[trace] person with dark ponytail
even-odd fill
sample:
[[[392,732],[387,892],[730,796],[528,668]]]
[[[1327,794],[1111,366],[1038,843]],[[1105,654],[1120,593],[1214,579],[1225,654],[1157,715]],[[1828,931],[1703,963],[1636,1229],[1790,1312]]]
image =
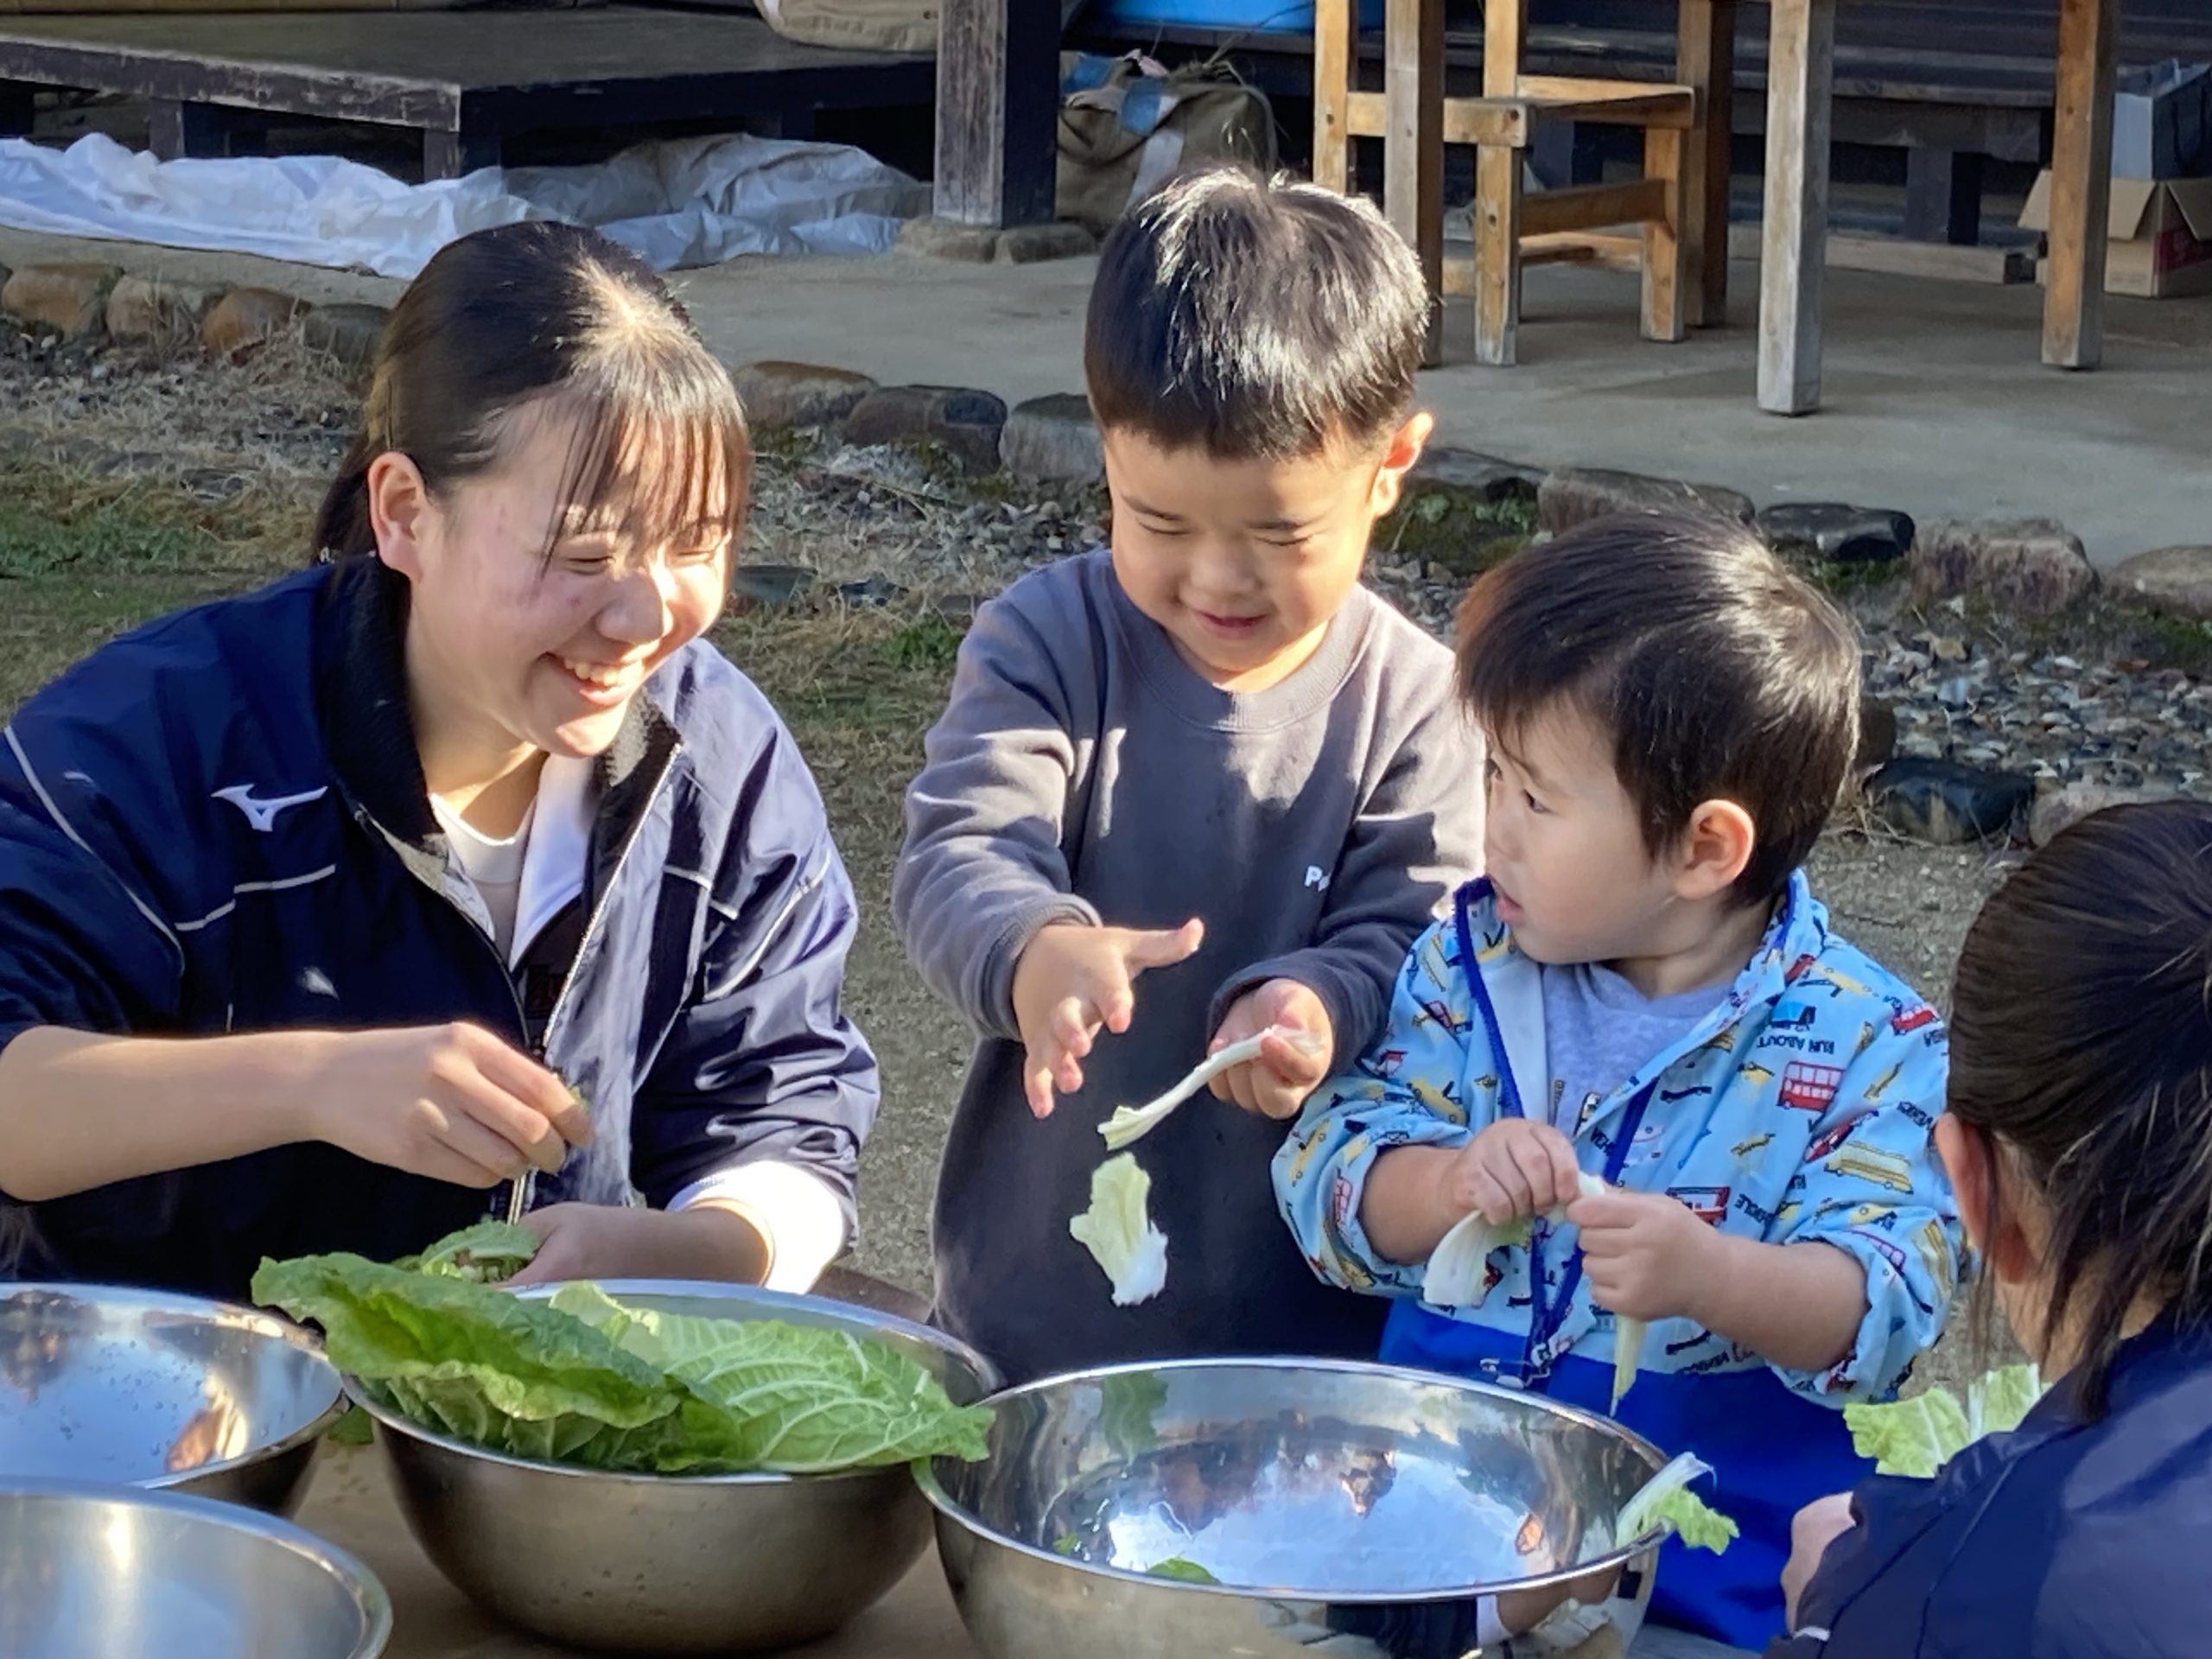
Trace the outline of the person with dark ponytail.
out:
[[[746,517],[752,452],[733,385],[660,280],[635,256],[585,230],[531,222],[461,238],[432,259],[389,320],[357,440],[319,516],[314,567],[257,593],[176,614],[99,651],[25,704],[0,744],[0,1277],[135,1282],[238,1297],[263,1257],[341,1249],[392,1259],[523,1198],[542,1243],[530,1276],[723,1277],[803,1289],[844,1248],[859,1150],[879,1103],[876,1064],[840,1006],[855,904],[806,765],[766,700],[701,637],[720,613]]]
[[[1786,1588],[1795,1630],[1770,1650],[1779,1659],[2156,1659],[2212,1650],[2212,1583],[2201,1567],[2212,1540],[2212,803],[2176,802],[2109,809],[2056,836],[1987,903],[1967,938],[1955,985],[1948,1104],[1935,1134],[1983,1269],[1976,1289],[1985,1334],[1996,1308],[2053,1385],[2017,1431],[1971,1443],[1929,1480],[1878,1478],[1802,1513]]]

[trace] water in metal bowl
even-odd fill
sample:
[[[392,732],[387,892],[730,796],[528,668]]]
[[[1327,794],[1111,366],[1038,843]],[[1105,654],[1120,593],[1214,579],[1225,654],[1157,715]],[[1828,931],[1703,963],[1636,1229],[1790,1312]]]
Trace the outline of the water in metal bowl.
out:
[[[376,1659],[390,1639],[391,1611],[384,1590],[357,1560],[288,1522],[237,1505],[173,1493],[85,1483],[0,1479],[0,1653],[10,1659]]]
[[[995,1397],[990,1459],[976,1465],[941,1459],[922,1485],[938,1510],[940,1553],[964,1620],[985,1659],[1176,1659],[1208,1651],[1274,1659],[1325,1649],[1339,1659],[1460,1659],[1480,1644],[1480,1603],[1502,1592],[1508,1624],[1529,1626],[1571,1595],[1592,1605],[1559,1611],[1551,1626],[1573,1646],[1606,1622],[1624,1649],[1642,1623],[1656,1552],[1617,1549],[1611,1529],[1618,1510],[1665,1461],[1654,1447],[1610,1421],[1531,1395],[1441,1376],[1346,1362],[1262,1359],[1177,1362],[1092,1371],[1035,1383]]]
[[[320,1436],[343,1408],[340,1379],[310,1336],[280,1319],[245,1307],[164,1292],[82,1285],[0,1284],[0,1479],[33,1477],[169,1488],[290,1515],[302,1498]]]
[[[622,1474],[531,1462],[486,1451],[418,1427],[367,1399],[410,1528],[429,1558],[458,1588],[497,1618],[560,1643],[609,1651],[691,1653],[784,1648],[829,1634],[879,1599],[914,1565],[930,1541],[929,1510],[904,1466],[828,1476],[660,1476]],[[901,1319],[848,1304],[721,1284],[602,1281],[601,1288],[623,1304],[681,1314],[831,1326],[892,1344],[928,1368],[957,1403],[973,1403],[996,1388],[995,1374],[981,1357],[943,1334]],[[547,1296],[557,1287],[534,1287],[521,1294]]]

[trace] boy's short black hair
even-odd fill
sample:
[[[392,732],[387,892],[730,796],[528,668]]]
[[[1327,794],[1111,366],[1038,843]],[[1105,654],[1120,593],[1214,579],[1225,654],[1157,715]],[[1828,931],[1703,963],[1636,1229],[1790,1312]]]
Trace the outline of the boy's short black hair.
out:
[[[1733,892],[1746,905],[1770,903],[1808,855],[1839,799],[1857,751],[1860,656],[1853,626],[1826,598],[1784,566],[1752,530],[1732,519],[1634,513],[1596,521],[1518,554],[1484,575],[1468,594],[1459,613],[1459,684],[1481,723],[1503,739],[1561,705],[1580,710],[1612,734],[1616,773],[1641,816],[1645,842],[1655,856],[1677,843],[1701,802],[1722,798],[1740,804],[1756,823],[1757,846]]]
[[[1165,449],[1201,448],[1219,460],[1287,460],[1312,454],[1342,439],[1364,448],[1386,439],[1412,412],[1431,302],[1417,260],[1371,205],[1309,185],[1224,167],[1181,177],[1134,208],[1107,236],[1089,307],[1084,361],[1090,400],[1101,428],[1132,431]]]

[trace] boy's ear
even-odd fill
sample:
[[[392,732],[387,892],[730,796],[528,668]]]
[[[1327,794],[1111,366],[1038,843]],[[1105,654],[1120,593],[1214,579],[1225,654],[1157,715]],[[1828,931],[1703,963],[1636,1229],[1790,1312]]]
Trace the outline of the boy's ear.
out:
[[[1395,509],[1401,499],[1404,480],[1421,456],[1435,428],[1434,417],[1426,411],[1416,411],[1392,434],[1370,495],[1370,515],[1379,519]]]
[[[1675,893],[1685,899],[1702,899],[1721,894],[1734,883],[1746,868],[1757,845],[1756,825],[1749,811],[1735,802],[1715,798],[1699,804],[1682,838],[1675,883]]]
[[[370,463],[365,484],[378,556],[387,567],[414,581],[423,575],[423,540],[427,515],[433,510],[425,482],[411,458],[396,452],[385,452]]]

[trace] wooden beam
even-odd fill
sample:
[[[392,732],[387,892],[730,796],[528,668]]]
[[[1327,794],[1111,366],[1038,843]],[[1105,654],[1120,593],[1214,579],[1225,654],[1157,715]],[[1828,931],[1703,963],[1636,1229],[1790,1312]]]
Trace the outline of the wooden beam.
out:
[[[1664,179],[1646,178],[1618,183],[1573,187],[1527,194],[1520,212],[1522,238],[1625,225],[1641,225],[1665,216],[1670,187]]]
[[[1027,0],[942,0],[937,67],[937,110],[934,208],[936,217],[970,226],[1007,226],[1048,222],[1054,219],[1060,20],[1058,8]]]
[[[1691,89],[1679,85],[1626,82],[1586,78],[1528,75],[1520,78],[1518,94],[1537,105],[1539,116],[1609,124],[1689,130],[1695,120],[1696,98]]]
[[[1313,80],[1314,126],[1313,175],[1316,182],[1343,194],[1350,192],[1353,177],[1351,108],[1358,57],[1357,10],[1353,0],[1316,0]]]
[[[1817,410],[1821,395],[1825,263],[1834,58],[1835,0],[1773,0],[1758,376],[1758,406],[1774,414],[1799,415]]]
[[[1516,98],[1503,99],[1448,98],[1443,101],[1443,137],[1446,145],[1472,145],[1495,144],[1526,149],[1534,143],[1535,112],[1529,102]],[[1389,126],[1385,93],[1355,92],[1348,97],[1345,118],[1348,133],[1354,137],[1384,137]]]
[[[2060,16],[2057,99],[2053,134],[2049,283],[2044,332],[2043,359],[2049,365],[2071,369],[2095,368],[2102,359],[2104,289],[2107,272],[2119,0],[2063,0]]]
[[[1687,250],[1683,281],[1686,322],[1692,327],[1719,327],[1726,322],[1728,283],[1732,119],[1737,0],[1680,0],[1676,78],[1698,92],[1698,122],[1682,162]]]
[[[1444,0],[1387,0],[1384,56],[1386,120],[1384,213],[1418,256],[1430,296],[1429,327],[1424,361],[1431,366],[1441,361],[1441,316],[1444,129]]]

